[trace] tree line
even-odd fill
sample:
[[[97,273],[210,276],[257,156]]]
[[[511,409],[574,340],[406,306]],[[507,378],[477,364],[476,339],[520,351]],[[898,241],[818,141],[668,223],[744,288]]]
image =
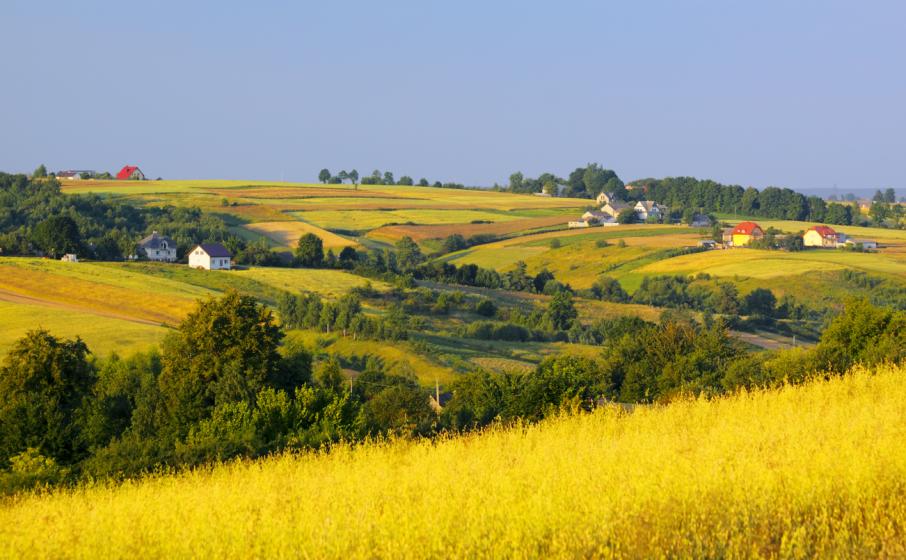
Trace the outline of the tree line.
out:
[[[318,180],[324,184],[342,184],[348,181],[355,187],[359,184],[376,185],[387,185],[418,186],[427,187],[465,189],[465,185],[460,183],[435,181],[432,183],[423,177],[416,182],[410,175],[402,175],[396,180],[392,171],[385,171],[375,170],[369,175],[361,176],[356,169],[350,171],[342,170],[335,175],[328,168],[324,168],[319,171]]]
[[[273,263],[279,260],[263,241],[249,243],[231,233],[224,221],[197,208],[166,206],[138,207],[123,201],[94,194],[63,194],[57,181],[53,179],[32,179],[21,174],[15,175],[0,173],[0,251],[5,255],[28,255],[41,254],[57,257],[66,253],[75,253],[99,260],[121,260],[137,254],[137,243],[140,238],[156,230],[165,234],[176,242],[179,253],[184,254],[197,243],[218,242],[228,247],[240,262],[259,260]]]

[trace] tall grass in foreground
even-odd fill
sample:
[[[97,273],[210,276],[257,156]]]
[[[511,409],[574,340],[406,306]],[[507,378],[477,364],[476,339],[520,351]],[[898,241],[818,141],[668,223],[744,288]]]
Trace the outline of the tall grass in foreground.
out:
[[[906,369],[883,367],[874,372],[859,371],[844,378],[711,401],[692,400],[625,413],[610,409],[512,429],[499,429],[437,442],[400,442],[336,449],[332,452],[230,464],[177,476],[164,476],[116,485],[87,487],[45,495],[26,495],[0,502],[0,555],[37,557],[456,557],[658,557],[663,556],[904,557],[906,548]]]

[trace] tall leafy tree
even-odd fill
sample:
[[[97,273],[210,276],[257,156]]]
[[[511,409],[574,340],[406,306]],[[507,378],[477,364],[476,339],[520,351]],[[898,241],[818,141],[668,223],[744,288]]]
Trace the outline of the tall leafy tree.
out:
[[[283,337],[283,333],[270,310],[256,302],[254,298],[231,291],[222,297],[203,302],[164,340],[161,359],[163,367],[160,377],[160,386],[170,416],[178,433],[184,434],[190,425],[206,417],[215,405],[241,401],[254,402],[255,397],[262,388],[275,383],[275,379],[281,376],[279,346]]]
[[[327,168],[323,168],[319,173],[319,181],[325,184],[329,183],[332,176],[331,172]]]
[[[324,261],[323,241],[316,235],[312,233],[306,233],[300,237],[295,253],[295,259],[297,264],[304,267],[318,267],[322,265]]]
[[[568,330],[578,315],[578,313],[574,305],[571,293],[566,290],[560,290],[552,297],[544,314],[544,323],[552,330]]]
[[[67,216],[55,216],[45,220],[36,226],[32,234],[32,242],[42,250],[54,257],[66,253],[76,253],[80,246],[80,235],[78,227],[74,220]]]
[[[407,272],[412,270],[424,261],[424,257],[419,247],[410,236],[405,236],[396,243],[397,257],[397,265],[401,271]]]
[[[30,448],[36,448],[41,454],[63,463],[76,461],[84,451],[80,446],[79,427],[78,422],[83,402],[88,396],[95,378],[94,371],[87,358],[89,350],[81,339],[69,340],[56,338],[44,329],[30,332],[12,346],[0,371],[0,465],[13,455]]]

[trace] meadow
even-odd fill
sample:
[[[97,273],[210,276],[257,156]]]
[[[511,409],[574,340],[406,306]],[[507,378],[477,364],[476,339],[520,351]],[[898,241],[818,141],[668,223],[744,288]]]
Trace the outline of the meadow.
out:
[[[328,298],[340,297],[353,287],[364,286],[368,281],[364,278],[336,270],[252,267],[228,272],[197,271],[180,264],[91,262],[67,263],[46,259],[0,257],[0,304],[2,308],[0,327],[0,355],[4,355],[14,342],[29,330],[42,327],[59,336],[81,336],[96,354],[103,355],[113,351],[123,354],[146,349],[159,343],[169,328],[177,325],[195,306],[197,301],[234,289],[274,305],[280,292],[314,292]],[[383,282],[371,282],[378,291],[388,288]]]
[[[321,238],[325,250],[337,250],[349,246],[357,246],[356,242],[307,223],[294,221],[279,221],[275,222],[259,222],[248,224],[242,227],[250,231],[266,237],[272,241],[274,246],[285,249],[294,249],[302,235],[312,233]]]
[[[501,271],[510,270],[519,261],[525,262],[528,274],[536,274],[543,269],[551,271],[555,277],[577,289],[588,288],[603,274],[618,278],[627,290],[633,291],[641,281],[642,275],[634,274],[637,269],[663,254],[664,250],[695,246],[704,235],[703,231],[680,226],[642,225],[625,225],[625,226],[545,232],[518,237],[481,245],[444,256],[439,259],[456,264],[472,264]]]
[[[635,408],[603,407],[590,414],[562,415],[535,425],[496,426],[480,433],[429,440],[378,441],[355,446],[337,445],[328,452],[289,454],[116,483],[104,482],[7,497],[0,502],[0,556],[46,558],[151,557],[473,558],[688,557],[903,557],[906,553],[906,389],[901,368],[884,367],[764,392],[740,393],[721,399],[680,399],[667,405]]]
[[[0,355],[5,355],[12,345],[28,331],[41,328],[46,329],[56,336],[68,338],[81,337],[95,355],[106,356],[113,352],[123,355],[128,355],[158,345],[169,330],[165,327],[86,312],[43,304],[25,303],[5,300],[0,296]]]
[[[787,252],[749,249],[735,249],[679,256],[649,264],[639,270],[640,272],[660,274],[689,273],[704,272],[717,276],[742,276],[754,278],[767,278],[832,270],[852,269],[867,272],[906,277],[906,261],[896,258],[884,253],[861,253],[819,249],[791,253]]]

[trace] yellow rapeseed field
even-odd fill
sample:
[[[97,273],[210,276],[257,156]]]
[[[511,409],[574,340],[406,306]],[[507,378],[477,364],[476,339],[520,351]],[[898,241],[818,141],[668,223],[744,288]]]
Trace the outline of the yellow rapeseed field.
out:
[[[503,429],[430,443],[401,441],[340,448],[324,454],[286,455],[255,462],[240,462],[184,474],[10,498],[0,503],[0,555],[36,558],[229,557],[379,558],[718,557],[849,558],[906,557],[906,370],[884,367],[827,381],[716,400],[691,400],[626,412],[614,407],[584,415],[566,416],[537,425]]]

